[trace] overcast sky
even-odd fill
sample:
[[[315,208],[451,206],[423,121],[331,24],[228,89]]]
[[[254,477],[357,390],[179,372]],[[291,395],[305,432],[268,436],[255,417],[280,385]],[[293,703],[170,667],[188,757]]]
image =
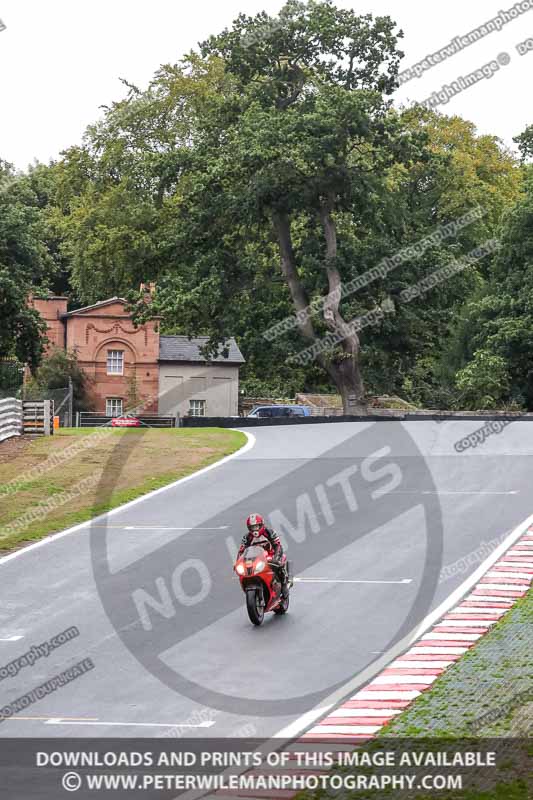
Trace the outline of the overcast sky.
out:
[[[44,163],[58,156],[63,148],[80,142],[85,127],[100,116],[99,106],[121,98],[125,93],[119,77],[144,87],[160,63],[173,63],[205,37],[228,26],[241,10],[251,14],[264,9],[274,15],[283,6],[283,0],[195,0],[191,3],[180,0],[89,0],[0,0],[0,17],[6,28],[0,31],[1,106],[0,157],[23,169],[36,159]],[[439,109],[473,120],[480,132],[495,134],[513,149],[512,138],[533,122],[531,103],[533,68],[533,49],[520,57],[516,46],[533,36],[533,0],[519,0],[531,8],[496,31],[402,86],[396,94],[398,101],[423,100],[442,87],[500,57],[501,65],[493,75],[455,96]],[[403,70],[496,16],[501,9],[511,9],[513,0],[364,0],[360,2],[337,0],[338,6],[351,7],[360,13],[391,16],[405,33],[400,46],[404,53]]]

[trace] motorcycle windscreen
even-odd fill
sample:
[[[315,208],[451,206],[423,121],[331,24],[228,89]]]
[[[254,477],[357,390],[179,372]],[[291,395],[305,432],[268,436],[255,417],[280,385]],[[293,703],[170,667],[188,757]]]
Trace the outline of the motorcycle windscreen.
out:
[[[249,560],[254,560],[259,557],[264,557],[266,554],[265,547],[258,545],[252,545],[244,550],[242,558]]]

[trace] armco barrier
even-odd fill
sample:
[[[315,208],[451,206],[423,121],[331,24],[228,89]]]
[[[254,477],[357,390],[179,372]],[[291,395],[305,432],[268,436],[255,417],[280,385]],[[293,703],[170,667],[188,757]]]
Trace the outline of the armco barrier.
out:
[[[21,435],[23,427],[22,416],[22,402],[14,398],[7,398],[0,401],[0,442],[12,437]]]
[[[373,411],[363,415],[291,417],[261,418],[235,417],[183,417],[180,421],[180,427],[208,427],[245,428],[288,425],[300,425],[351,422],[386,421],[398,420],[403,421],[489,420],[494,419],[516,421],[533,421],[533,413],[491,412],[448,412],[430,411],[408,412],[384,409]]]

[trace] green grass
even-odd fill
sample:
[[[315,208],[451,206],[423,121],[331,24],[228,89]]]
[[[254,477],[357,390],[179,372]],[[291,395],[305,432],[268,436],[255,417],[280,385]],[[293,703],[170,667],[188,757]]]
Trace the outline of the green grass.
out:
[[[533,590],[529,590],[493,628],[413,702],[410,707],[381,730],[377,738],[366,746],[370,748],[412,749],[417,746],[430,750],[438,750],[450,742],[459,750],[464,748],[474,750],[477,742],[481,745],[491,739],[498,753],[498,742],[511,747],[512,753],[497,757],[497,767],[491,772],[486,769],[475,775],[477,787],[462,790],[406,793],[397,791],[364,792],[348,791],[341,794],[345,800],[413,798],[417,800],[497,800],[527,800],[533,796],[531,765],[533,754],[532,730],[533,714]],[[297,798],[318,800],[320,793],[300,793]],[[483,718],[488,712],[494,712],[496,718]],[[402,769],[397,769],[394,774],[402,774]]]
[[[533,712],[530,716],[529,730],[520,727],[520,716],[528,697],[533,704],[533,591],[529,590],[498,623],[436,681],[429,690],[421,694],[405,712],[394,719],[384,730],[387,735],[402,736],[463,737],[469,736],[496,737],[511,735],[532,735]],[[483,723],[483,717],[489,711],[498,714],[497,719]]]
[[[36,439],[13,451],[13,458],[3,444],[0,449],[0,486],[0,551],[5,553],[50,534],[83,522],[201,469],[240,449],[246,442],[245,435],[236,430],[213,428],[181,429],[106,429],[106,438],[90,437],[96,431],[101,434],[103,429],[61,429],[53,436]],[[79,447],[81,437],[86,438],[91,447]],[[78,485],[81,481],[95,481],[90,487]],[[14,487],[8,484],[18,476],[21,481]],[[61,463],[47,461],[51,457],[65,459]],[[31,519],[31,513],[39,513],[39,518]],[[72,454],[72,444],[80,451]],[[35,470],[40,468],[46,470],[36,475]]]

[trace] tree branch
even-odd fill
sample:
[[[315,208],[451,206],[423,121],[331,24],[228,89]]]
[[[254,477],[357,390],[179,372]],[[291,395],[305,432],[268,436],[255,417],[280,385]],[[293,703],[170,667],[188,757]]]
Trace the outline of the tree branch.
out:
[[[282,272],[285,278],[297,313],[302,312],[298,321],[298,327],[302,335],[306,338],[315,341],[316,335],[310,317],[307,311],[309,302],[304,288],[297,273],[291,234],[289,216],[283,212],[273,212],[272,218],[279,244]]]
[[[320,217],[324,231],[326,243],[326,269],[328,280],[328,294],[325,299],[323,312],[324,320],[330,330],[343,335],[342,344],[344,352],[348,355],[357,356],[360,347],[359,338],[355,332],[350,330],[340,312],[340,304],[342,289],[342,282],[337,262],[337,234],[335,221],[332,215],[334,204],[334,194],[330,193],[320,204]]]
[[[288,83],[291,88],[291,92],[285,97],[279,95],[276,102],[277,108],[281,110],[286,109],[296,101],[300,95],[305,85],[306,76],[304,71],[297,64],[295,65],[290,64],[289,66],[293,74],[293,80]]]

